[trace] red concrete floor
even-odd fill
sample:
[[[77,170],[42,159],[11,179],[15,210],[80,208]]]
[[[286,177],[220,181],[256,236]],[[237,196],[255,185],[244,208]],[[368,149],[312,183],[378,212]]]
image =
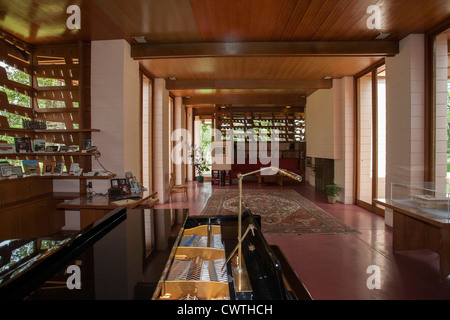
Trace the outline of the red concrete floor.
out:
[[[297,184],[293,182],[284,188],[293,189],[348,225],[358,230],[362,234],[350,235],[265,235],[269,244],[278,245],[315,300],[432,300],[450,299],[450,277],[443,281],[439,280],[439,255],[427,250],[392,253],[392,228],[385,225],[384,218],[354,205],[328,204],[324,195],[304,182]],[[156,208],[189,208],[191,216],[200,214],[213,190],[217,188],[237,188],[237,185],[227,187],[213,186],[208,182],[203,183],[191,182],[188,186],[188,201],[183,202],[182,194],[175,195],[172,202],[156,206]],[[368,289],[367,280],[373,274],[367,272],[368,267],[373,265],[380,268],[380,288]],[[244,189],[267,188],[269,184],[259,186],[256,182],[244,181]],[[279,187],[274,184],[270,184],[270,188]]]

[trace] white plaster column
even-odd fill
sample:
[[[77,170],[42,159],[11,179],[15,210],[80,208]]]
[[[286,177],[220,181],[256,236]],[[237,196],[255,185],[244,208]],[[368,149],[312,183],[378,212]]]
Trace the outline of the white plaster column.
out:
[[[93,41],[91,47],[91,122],[93,128],[100,129],[99,133],[92,133],[93,144],[97,146],[102,155],[99,160],[105,168],[116,174],[119,178],[124,176],[126,171],[130,171],[137,176],[141,174],[140,155],[140,133],[139,128],[140,102],[139,63],[130,57],[130,46],[125,40],[110,40],[106,41]],[[103,169],[97,162],[93,160],[93,169]],[[104,192],[107,190],[98,190]]]
[[[188,108],[186,114],[186,126],[191,138],[191,146],[194,142],[194,121],[193,108]],[[188,181],[193,181],[194,177],[193,165],[189,163],[186,167],[186,176]],[[191,161],[188,162],[191,163]]]
[[[168,192],[169,180],[169,138],[170,138],[168,130],[169,126],[169,93],[165,86],[165,80],[160,78],[154,80],[153,105],[153,179],[154,191],[158,192],[158,197],[160,202],[163,203],[167,202],[169,198]]]
[[[180,133],[182,132],[179,130],[186,131],[186,113],[185,108],[182,102],[182,97],[175,97],[174,102],[174,130],[178,130],[176,131]],[[185,183],[186,179],[186,156],[188,156],[184,152],[181,156],[181,159],[177,159],[182,163],[178,164],[175,164],[174,167],[176,178],[176,183],[181,184]],[[183,139],[187,138],[185,134],[182,138],[179,134],[178,135],[174,137],[176,140],[174,144],[180,143],[184,143]]]
[[[391,183],[395,182],[408,184],[421,187],[424,182],[424,78],[424,55],[425,49],[424,35],[418,34],[413,34],[400,41],[400,52],[395,57],[386,57],[386,198],[391,198]],[[385,220],[386,224],[392,226],[392,212],[386,209]]]
[[[333,86],[335,101],[335,110],[340,115],[335,117],[340,120],[336,127],[336,134],[335,143],[338,144],[337,149],[339,154],[335,161],[335,183],[344,189],[339,196],[339,201],[345,204],[354,204],[354,185],[353,181],[354,173],[354,81],[353,77],[344,77],[344,78],[333,81]]]

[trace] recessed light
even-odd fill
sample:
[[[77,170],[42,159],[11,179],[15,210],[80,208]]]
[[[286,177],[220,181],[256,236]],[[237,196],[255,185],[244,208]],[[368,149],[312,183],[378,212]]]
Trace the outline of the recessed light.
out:
[[[326,76],[322,79],[327,80],[328,80],[333,78],[330,76]]]
[[[287,109],[290,109],[292,107],[290,106],[286,106]]]
[[[147,43],[147,41],[145,37],[146,36],[134,36],[136,37],[132,37],[132,38],[135,42],[139,44],[143,44]]]
[[[191,99],[191,96],[185,96],[186,99]]]
[[[392,35],[392,33],[381,33],[373,39],[378,40],[382,40],[386,39]]]
[[[168,79],[174,81],[178,79],[175,77],[169,77]]]

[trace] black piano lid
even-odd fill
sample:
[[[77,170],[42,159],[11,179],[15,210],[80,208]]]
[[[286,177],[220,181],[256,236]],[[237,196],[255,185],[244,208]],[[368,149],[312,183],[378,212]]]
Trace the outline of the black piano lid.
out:
[[[31,239],[13,239],[4,241],[0,243],[0,255],[2,259],[0,262],[0,299],[5,300],[22,299],[26,297],[29,293],[37,288],[56,272],[77,256],[84,250],[106,234],[121,222],[126,219],[126,211],[125,207],[119,207],[104,216],[85,228],[74,234],[66,237],[45,238]],[[30,243],[33,248],[23,259],[8,267],[8,265],[13,250]],[[42,240],[56,241],[53,246],[49,246],[43,249],[41,248]]]

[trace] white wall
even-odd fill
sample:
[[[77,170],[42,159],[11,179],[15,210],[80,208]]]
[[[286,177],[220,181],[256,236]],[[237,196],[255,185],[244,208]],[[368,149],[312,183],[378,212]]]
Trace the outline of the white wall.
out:
[[[306,133],[307,155],[309,157],[318,158],[335,159],[335,133],[334,102],[333,89],[320,89],[308,97],[305,110],[306,126]]]
[[[92,133],[93,142],[99,149],[102,155],[99,159],[105,168],[114,173],[119,177],[124,177],[126,171],[132,171],[135,175],[140,175],[140,134],[139,130],[140,100],[139,63],[130,57],[130,46],[125,40],[112,40],[110,41],[93,41],[91,48],[91,106],[92,128],[100,129],[100,133]],[[97,162],[93,161],[93,169],[102,169]]]
[[[354,82],[353,77],[347,77],[340,79],[334,79],[332,89],[319,89],[308,98],[305,112],[306,124],[306,134],[307,156],[314,158],[335,159],[335,183],[344,189],[340,196],[339,201],[347,204],[354,203],[353,179],[354,125]],[[307,179],[311,186],[315,184],[311,170],[307,168]]]
[[[386,167],[386,197],[390,198],[392,181],[419,186],[423,185],[424,175],[424,51],[424,35],[409,35],[408,37],[400,41],[400,51],[398,55],[386,58]],[[385,223],[392,226],[392,212],[386,209]]]

